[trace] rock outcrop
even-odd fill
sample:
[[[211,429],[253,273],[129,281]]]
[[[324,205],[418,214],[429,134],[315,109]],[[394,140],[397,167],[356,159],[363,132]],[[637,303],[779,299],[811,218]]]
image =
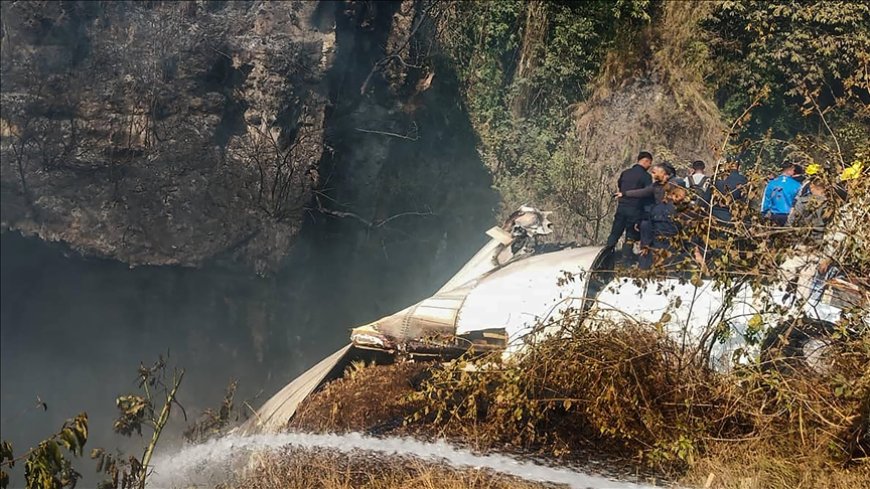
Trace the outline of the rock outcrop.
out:
[[[2,10],[2,226],[67,244],[87,254],[108,257],[130,263],[196,266],[213,259],[229,258],[261,273],[274,269],[288,251],[317,181],[317,166],[322,154],[327,83],[324,73],[329,69],[335,42],[334,25],[321,26],[323,6],[309,1],[256,3],[154,2],[3,3]]]
[[[711,162],[720,148],[725,130],[718,110],[711,101],[699,97],[682,99],[676,96],[674,90],[654,77],[629,79],[613,91],[597,94],[578,106],[575,116],[575,131],[585,150],[585,158],[597,162],[616,161],[620,170],[627,164],[631,164],[640,149],[653,151],[657,161],[669,161],[683,168],[687,162],[699,159]]]
[[[215,261],[266,274],[323,256],[328,243],[341,255],[342,273],[368,278],[372,268],[395,270],[397,281],[420,272],[408,264],[431,263],[433,284],[450,276],[456,250],[473,249],[491,220],[496,198],[489,176],[476,151],[473,130],[462,105],[458,84],[449,61],[435,55],[432,20],[419,0],[376,2],[352,0],[340,2],[274,2],[4,3],[2,50],[2,226],[53,241],[61,241],[84,253],[132,264],[198,266]],[[297,237],[305,216],[311,216],[313,245],[309,250]],[[353,256],[384,257],[353,264]],[[299,251],[287,259],[295,243]]]

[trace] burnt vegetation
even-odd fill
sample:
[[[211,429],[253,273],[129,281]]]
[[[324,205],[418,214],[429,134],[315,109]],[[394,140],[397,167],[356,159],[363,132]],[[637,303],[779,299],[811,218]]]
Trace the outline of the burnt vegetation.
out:
[[[203,6],[165,3],[113,4],[75,2],[63,3],[4,3],[2,125],[4,222],[27,233],[44,221],[52,224],[39,230],[74,244],[80,239],[69,234],[70,208],[101,209],[108,227],[102,248],[84,243],[82,251],[142,263],[176,262],[196,265],[221,253],[260,273],[273,269],[288,249],[265,249],[256,242],[273,235],[293,237],[301,221],[302,207],[309,201],[322,148],[322,122],[325,99],[322,94],[321,38],[292,33],[299,5],[272,6]],[[186,239],[184,235],[199,230],[220,238],[209,243]],[[256,21],[269,15],[256,40],[249,30]],[[88,187],[89,192],[67,192],[69,187]]]

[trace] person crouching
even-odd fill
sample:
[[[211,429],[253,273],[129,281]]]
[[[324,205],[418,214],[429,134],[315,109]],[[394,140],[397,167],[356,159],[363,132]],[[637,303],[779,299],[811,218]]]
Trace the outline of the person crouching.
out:
[[[688,198],[688,192],[686,188],[680,185],[668,183],[663,186],[664,192],[662,199],[650,208],[649,219],[642,222],[640,228],[640,237],[641,251],[638,264],[641,269],[650,269],[655,262],[670,261],[669,258],[682,255],[685,250],[675,249],[674,242],[680,230],[676,217],[679,207],[686,203]]]

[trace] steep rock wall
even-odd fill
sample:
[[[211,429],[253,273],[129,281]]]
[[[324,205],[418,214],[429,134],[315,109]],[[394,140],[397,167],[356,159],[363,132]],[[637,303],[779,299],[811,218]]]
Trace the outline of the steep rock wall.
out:
[[[329,69],[335,36],[333,25],[322,22],[322,5],[302,1],[261,3],[56,3],[20,2],[2,4],[2,179],[2,225],[49,240],[63,241],[84,253],[112,258],[132,264],[174,264],[194,266],[215,258],[229,258],[261,273],[274,269],[286,254],[299,227],[303,210],[317,181],[316,167],[322,152],[324,113],[327,105],[325,72]]]

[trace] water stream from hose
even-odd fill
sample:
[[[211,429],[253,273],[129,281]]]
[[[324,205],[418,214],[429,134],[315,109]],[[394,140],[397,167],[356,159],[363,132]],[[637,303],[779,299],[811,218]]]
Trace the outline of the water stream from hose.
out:
[[[593,475],[567,468],[551,467],[530,461],[524,461],[502,454],[479,455],[465,449],[458,448],[445,442],[425,442],[409,438],[377,438],[355,433],[339,435],[333,434],[282,433],[242,436],[233,434],[197,445],[188,446],[175,453],[167,453],[155,458],[153,463],[154,469],[148,485],[149,489],[166,489],[208,486],[231,480],[233,475],[243,469],[252,453],[285,449],[317,450],[322,449],[346,453],[374,454],[380,456],[412,457],[430,462],[440,463],[455,469],[482,468],[536,482],[562,484],[572,488],[595,489],[636,489],[652,487],[631,482],[618,481],[599,475]]]

